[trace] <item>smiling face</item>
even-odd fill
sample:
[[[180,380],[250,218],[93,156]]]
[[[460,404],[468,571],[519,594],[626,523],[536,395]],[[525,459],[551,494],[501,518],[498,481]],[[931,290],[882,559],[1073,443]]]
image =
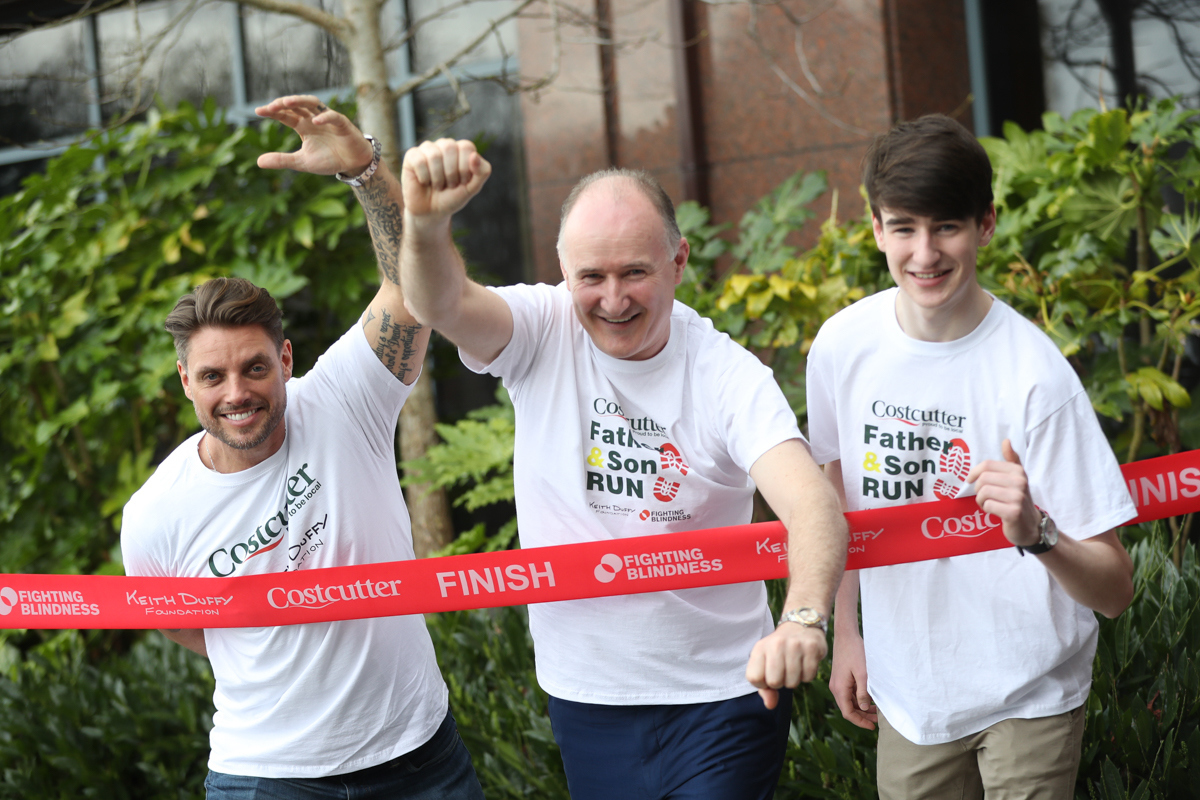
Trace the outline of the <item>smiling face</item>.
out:
[[[261,325],[248,325],[239,327],[203,327],[191,336],[187,352],[188,364],[177,363],[185,393],[192,401],[201,426],[217,441],[207,443],[219,470],[225,472],[242,470],[261,462],[277,451],[284,441],[285,429],[282,423],[286,406],[285,383],[292,375],[292,354],[290,342],[285,340],[280,351]]]
[[[995,211],[993,206],[981,220],[944,220],[886,208],[880,209],[881,217],[873,217],[873,228],[878,248],[885,253],[889,270],[900,291],[897,301],[897,315],[903,330],[915,338],[937,341],[949,341],[967,334],[982,321],[991,305],[991,299],[979,286],[976,275],[977,250],[989,242],[995,230]]]
[[[596,346],[607,355],[620,359],[645,360],[659,353],[668,344],[675,287],[681,282],[689,250],[685,237],[676,244],[668,243],[663,223],[652,203],[625,178],[608,178],[593,185],[579,198],[563,226],[560,264],[578,318]]]

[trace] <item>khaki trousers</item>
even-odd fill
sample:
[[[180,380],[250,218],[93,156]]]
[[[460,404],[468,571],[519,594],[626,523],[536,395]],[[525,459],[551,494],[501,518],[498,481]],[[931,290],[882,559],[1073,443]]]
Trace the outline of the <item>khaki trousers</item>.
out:
[[[1084,707],[1046,718],[1003,720],[979,732],[952,742],[930,745],[915,745],[896,732],[880,712],[877,769],[880,800],[1046,800],[1069,800],[1073,797],[1084,729]]]

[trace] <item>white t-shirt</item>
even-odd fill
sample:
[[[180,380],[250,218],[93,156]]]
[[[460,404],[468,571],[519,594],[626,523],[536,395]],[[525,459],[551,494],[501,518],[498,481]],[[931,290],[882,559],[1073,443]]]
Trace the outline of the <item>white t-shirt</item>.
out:
[[[675,302],[669,341],[663,351],[644,361],[618,360],[600,352],[577,320],[566,285],[543,285],[494,288],[510,306],[514,321],[513,339],[489,366],[464,358],[467,367],[502,377],[516,407],[515,484],[520,539],[524,547],[613,539],[747,523],[751,519],[754,485],[747,472],[759,457],[780,442],[801,438],[794,416],[768,368],[691,309]],[[699,703],[732,698],[753,691],[744,674],[752,646],[773,628],[762,581],[734,585],[531,605],[529,611],[539,684],[551,695],[570,701],[615,705]]]
[[[411,389],[395,378],[371,351],[363,333],[356,325],[325,353],[310,372],[287,383],[286,440],[278,452],[250,469],[230,474],[212,473],[197,456],[198,433],[175,450],[125,506],[121,549],[129,575],[196,577],[257,574],[413,559],[409,517],[398,484],[393,439],[396,418]],[[222,773],[273,778],[326,776],[368,768],[413,750],[431,737],[447,714],[447,696],[423,617],[419,615],[263,628],[206,629],[205,642],[216,680],[214,724],[209,768]]]
[[[849,510],[871,509],[958,496],[970,466],[987,459],[1002,460],[1001,442],[1008,437],[1028,473],[1033,501],[1051,515],[1061,531],[1079,540],[1119,526],[1136,515],[1115,459],[1080,381],[1050,339],[999,299],[975,331],[953,342],[935,343],[915,340],[902,333],[895,316],[896,288],[859,301],[826,321],[809,352],[807,378],[809,433],[817,463],[840,460]],[[1094,613],[1070,598],[1037,559],[1012,549],[864,570],[860,574],[869,692],[890,723],[907,739],[920,744],[946,742],[977,732],[1002,719],[1044,717],[1071,710],[1084,702],[1089,691],[1098,629]]]

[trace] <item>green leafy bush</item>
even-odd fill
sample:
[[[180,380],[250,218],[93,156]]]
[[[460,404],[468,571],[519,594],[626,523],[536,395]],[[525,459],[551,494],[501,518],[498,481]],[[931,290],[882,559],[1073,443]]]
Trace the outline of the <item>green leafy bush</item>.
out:
[[[19,800],[90,797],[111,798],[202,798],[212,720],[213,677],[206,660],[154,633],[143,638],[124,654],[98,658],[88,651],[99,644],[99,636],[72,631],[61,633],[11,665],[0,675],[0,798]]]
[[[298,136],[278,124],[238,128],[226,124],[211,102],[201,112],[185,103],[174,110],[157,110],[144,122],[106,132],[50,161],[46,173],[27,177],[20,193],[0,199],[0,401],[0,462],[7,466],[0,478],[0,572],[121,572],[109,555],[117,541],[120,510],[162,457],[199,426],[175,375],[175,353],[161,323],[177,298],[211,276],[233,274],[252,279],[280,298],[296,298],[285,306],[285,322],[301,372],[360,314],[376,271],[368,237],[342,235],[366,227],[361,211],[347,187],[319,176],[261,170],[254,163],[261,152],[297,148]]]
[[[566,781],[559,752],[552,735],[547,708],[548,697],[536,683],[532,646],[525,607],[508,607],[484,611],[454,612],[430,616],[428,622],[441,669],[449,688],[450,704],[487,798],[567,798]]]
[[[1135,601],[1117,620],[1102,619],[1092,690],[1087,705],[1087,723],[1077,796],[1084,798],[1179,798],[1200,796],[1200,666],[1197,662],[1200,637],[1200,567],[1194,546],[1187,545],[1179,568],[1172,562],[1174,551],[1163,525],[1158,524],[1153,533],[1129,549],[1135,564]]]
[[[1182,449],[1181,432],[1194,424],[1179,414],[1191,405],[1189,393],[1179,382],[1185,357],[1185,340],[1200,313],[1200,152],[1200,117],[1168,100],[1133,110],[1081,110],[1067,119],[1048,112],[1043,118],[1044,130],[1026,133],[1010,123],[1004,127],[1005,139],[983,139],[996,169],[997,234],[980,256],[980,276],[987,287],[1041,326],[1082,371],[1096,411],[1122,423],[1114,444],[1125,460]],[[1164,192],[1174,192],[1174,201],[1164,204]]]

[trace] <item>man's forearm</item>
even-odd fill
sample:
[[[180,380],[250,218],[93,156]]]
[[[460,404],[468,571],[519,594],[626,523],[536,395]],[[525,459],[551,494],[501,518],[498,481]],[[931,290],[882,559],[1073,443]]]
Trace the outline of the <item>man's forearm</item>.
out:
[[[362,327],[369,345],[383,364],[405,384],[410,384],[421,371],[430,331],[416,321],[406,307],[400,281],[399,257],[402,231],[402,194],[400,184],[385,165],[381,164],[374,175],[355,191],[367,220],[381,275],[380,288],[362,315]]]
[[[406,288],[406,302],[411,313],[422,323],[438,329],[453,326],[460,316],[464,287],[467,282],[465,264],[453,240],[449,219],[433,222],[420,221],[407,214],[404,221],[405,233],[400,252],[400,266],[401,278]]]
[[[1054,548],[1044,554],[1026,557],[1037,558],[1069,595],[1077,602],[1110,618],[1114,618],[1124,611],[1132,600],[1134,589],[1132,582],[1133,565],[1115,531],[1111,530],[1097,536],[1079,541],[1063,533]]]
[[[401,280],[399,261],[403,223],[402,191],[399,182],[385,164],[381,163],[375,174],[360,187],[355,188],[355,194],[364,211],[381,274],[381,283],[392,285],[399,288]]]
[[[858,614],[859,586],[859,570],[850,570],[843,573],[836,597],[834,611],[834,624],[835,638],[839,636],[861,636]]]
[[[848,541],[848,526],[840,508],[838,498],[826,481],[820,479],[817,472],[818,479],[802,489],[804,496],[810,498],[810,503],[802,510],[795,511],[785,523],[788,531],[789,585],[785,610],[808,606],[814,608],[828,616],[844,570]]]

